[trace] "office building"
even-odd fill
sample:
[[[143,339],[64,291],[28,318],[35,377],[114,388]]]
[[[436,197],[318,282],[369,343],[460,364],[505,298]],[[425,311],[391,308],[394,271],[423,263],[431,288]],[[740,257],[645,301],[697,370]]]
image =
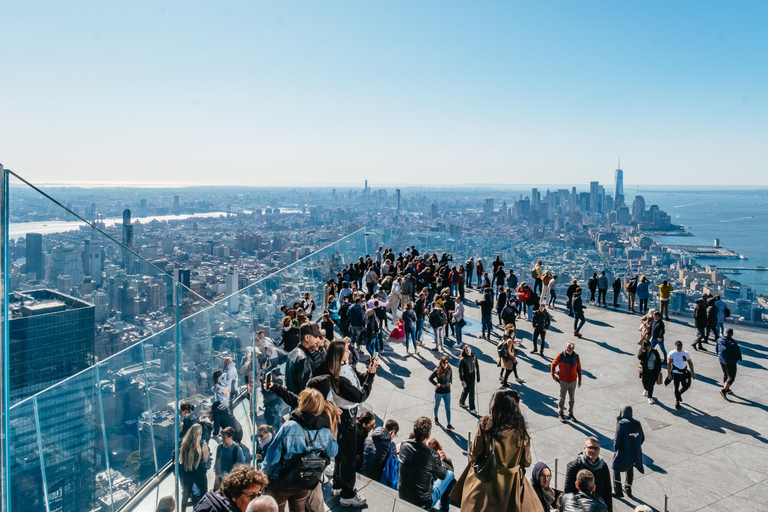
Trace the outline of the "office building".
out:
[[[620,167],[620,158],[618,167],[615,172],[615,178],[614,193],[613,198],[615,207],[624,206],[624,198],[623,175],[623,171]]]
[[[41,280],[45,279],[45,263],[42,242],[42,234],[34,233],[28,233],[26,236],[26,273],[29,275],[33,273],[35,274],[35,280]]]

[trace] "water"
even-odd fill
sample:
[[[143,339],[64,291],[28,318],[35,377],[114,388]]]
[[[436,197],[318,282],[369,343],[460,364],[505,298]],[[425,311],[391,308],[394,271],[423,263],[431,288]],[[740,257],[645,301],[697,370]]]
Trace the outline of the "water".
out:
[[[645,190],[641,188],[638,192],[626,191],[630,202],[637,193],[645,198],[647,208],[654,203],[668,213],[673,223],[683,225],[694,237],[657,236],[653,238],[660,243],[712,246],[715,238],[719,238],[721,246],[747,256],[748,260],[704,258],[696,260],[701,264],[715,264],[721,267],[739,267],[741,273],[737,275],[727,274],[731,279],[752,287],[759,293],[768,294],[768,271],[754,271],[759,266],[768,267],[768,246],[764,242],[768,237],[768,190],[706,190],[684,191]]]

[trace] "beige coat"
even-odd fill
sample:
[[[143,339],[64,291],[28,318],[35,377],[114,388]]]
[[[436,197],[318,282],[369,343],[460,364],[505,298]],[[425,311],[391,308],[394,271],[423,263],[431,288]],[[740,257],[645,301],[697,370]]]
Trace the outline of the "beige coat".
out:
[[[504,359],[499,358],[497,365],[498,366],[510,371],[514,369],[515,361],[515,340],[512,338],[507,338],[507,346],[508,358]]]
[[[545,512],[531,484],[524,474],[524,468],[531,467],[530,440],[521,441],[518,430],[502,430],[500,440],[496,439],[495,452],[497,468],[497,477],[495,481],[484,483],[477,478],[472,467],[473,463],[484,458],[490,449],[490,434],[482,429],[482,425],[490,418],[486,417],[481,420],[475,439],[469,449],[469,464],[459,479],[451,494],[453,501],[461,504],[461,512],[487,511],[502,512]]]

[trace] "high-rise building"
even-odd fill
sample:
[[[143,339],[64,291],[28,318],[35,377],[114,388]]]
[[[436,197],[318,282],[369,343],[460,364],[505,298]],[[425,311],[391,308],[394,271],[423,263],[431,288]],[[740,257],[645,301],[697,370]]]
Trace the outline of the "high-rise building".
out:
[[[632,216],[635,221],[639,221],[644,218],[645,206],[645,202],[643,196],[635,196],[633,204],[632,212]]]
[[[401,209],[401,191],[400,189],[396,189],[397,203],[397,211],[399,212]]]
[[[435,219],[438,217],[438,205],[433,203],[432,205],[431,203],[431,216],[434,220]]]
[[[180,200],[178,195],[174,195],[173,211],[174,215],[179,215],[180,213]]]
[[[45,279],[45,271],[44,258],[42,244],[42,234],[34,233],[28,233],[26,236],[26,271],[28,275],[34,272],[36,281]]]
[[[620,158],[618,167],[615,172],[615,182],[613,199],[614,201],[614,206],[617,208],[624,205],[624,198],[623,175],[623,171],[620,166]]]
[[[599,182],[595,181],[590,182],[589,203],[589,211],[596,212],[600,211],[601,204],[599,190],[600,187]]]
[[[492,198],[488,198],[484,200],[483,209],[483,216],[488,217],[489,217],[493,216],[494,210],[494,199]]]
[[[123,237],[122,260],[122,266],[128,275],[132,274],[133,256],[129,249],[133,249],[133,226],[131,222],[131,213],[130,209],[125,209],[123,212],[123,223],[122,225]]]
[[[236,294],[239,289],[238,271],[236,267],[231,267],[225,277],[225,296],[231,296]],[[236,295],[228,299],[228,310],[230,314],[236,314],[239,310],[239,296]]]
[[[539,204],[541,201],[541,195],[538,189],[536,188],[532,188],[531,196],[530,201],[530,205],[531,209],[539,210]]]

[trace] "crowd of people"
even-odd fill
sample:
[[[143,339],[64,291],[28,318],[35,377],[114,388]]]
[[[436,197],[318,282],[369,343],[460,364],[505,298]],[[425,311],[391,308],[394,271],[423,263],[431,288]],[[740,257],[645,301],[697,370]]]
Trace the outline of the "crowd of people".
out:
[[[413,246],[400,253],[380,247],[375,253],[344,266],[323,288],[323,307],[317,308],[310,292],[300,301],[282,307],[281,340],[276,344],[259,331],[259,341],[272,343],[287,352],[284,371],[268,363],[258,351],[249,353],[239,372],[233,359],[227,356],[212,377],[213,405],[198,419],[191,403],[182,402],[178,461],[182,488],[182,506],[195,505],[195,511],[282,510],[318,512],[324,510],[322,484],[329,480],[341,506],[359,507],[367,505],[355,486],[358,472],[398,490],[400,498],[425,509],[446,510],[452,501],[464,511],[487,510],[579,512],[613,510],[613,497],[632,496],[634,469],[642,472],[643,429],[627,405],[618,412],[611,465],[600,457],[600,441],[590,436],[576,459],[568,464],[564,489],[553,488],[551,468],[538,461],[531,470],[531,440],[510,375],[521,385],[526,382],[518,376],[518,322],[531,323],[532,353],[543,356],[557,298],[557,275],[538,261],[531,270],[531,285],[521,279],[498,256],[486,267],[481,257],[456,265],[451,254],[422,254]],[[428,333],[439,359],[428,379],[434,387],[434,418],[418,417],[405,441],[395,444],[401,426],[391,418],[377,428],[375,415],[361,409],[372,393],[381,355],[393,341],[404,341],[407,356],[418,356]],[[659,286],[659,310],[648,309],[650,283],[645,276],[631,276],[624,285],[619,278],[612,285],[614,307],[623,288],[628,297],[628,309],[642,311],[638,357],[644,397],[653,405],[655,384],[673,382],[677,409],[695,376],[693,361],[679,340],[667,354],[664,321],[672,288],[666,281]],[[465,292],[472,287],[480,292],[481,338],[497,344],[500,388],[492,395],[488,414],[478,419],[478,430],[468,450],[470,464],[458,475],[433,432],[445,414],[445,430],[452,431],[451,404],[454,371],[448,356],[459,349],[458,378],[461,385],[460,406],[477,416],[476,385],[480,380],[480,365],[471,344],[465,343]],[[724,332],[724,318],[728,313],[719,297],[703,296],[696,312],[697,351],[713,333],[723,373],[722,397],[727,399],[741,355],[731,328]],[[575,395],[582,382],[582,363],[573,340],[550,363],[550,374],[560,387],[558,419],[575,423]],[[256,427],[254,456],[243,442],[243,430],[232,410],[240,389],[239,374],[245,376],[247,395],[254,395],[254,385],[262,387],[265,424]],[[586,320],[581,286],[573,279],[566,292],[566,313],[574,319],[573,335],[579,339]],[[588,279],[589,305],[606,307],[608,280],[604,271]],[[208,471],[214,469],[214,489],[208,490]],[[260,366],[256,383],[252,379],[253,363]],[[214,453],[208,448],[211,438],[219,441]],[[292,410],[286,419],[281,413],[283,405]],[[325,474],[333,460],[332,478]]]

